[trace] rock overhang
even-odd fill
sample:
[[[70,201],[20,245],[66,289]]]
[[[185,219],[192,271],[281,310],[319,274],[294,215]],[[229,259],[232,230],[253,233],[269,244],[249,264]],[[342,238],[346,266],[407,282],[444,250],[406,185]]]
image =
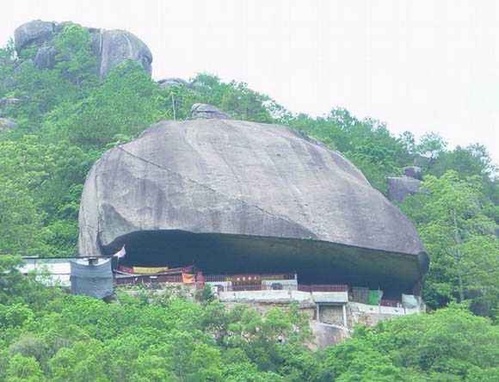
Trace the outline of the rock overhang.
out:
[[[134,239],[142,233],[158,232],[159,237],[176,237],[175,242],[182,243],[181,237],[190,237],[184,244],[184,249],[191,243],[219,243],[216,251],[198,250],[199,256],[194,259],[211,269],[217,257],[216,253],[227,253],[219,259],[219,269],[240,270],[231,262],[245,254],[247,270],[258,269],[257,263],[280,270],[287,263],[294,264],[295,271],[307,275],[316,274],[319,280],[327,273],[340,280],[341,273],[368,279],[373,283],[386,277],[405,289],[407,285],[417,283],[426,271],[428,259],[414,227],[402,213],[369,184],[361,172],[339,154],[282,126],[227,120],[197,120],[181,122],[164,121],[148,129],[137,140],[109,151],[94,166],[88,177],[83,195],[80,216],[80,254],[111,253],[121,241],[133,248]],[[133,259],[145,261],[146,255],[132,249]],[[271,245],[286,249],[282,251],[271,250]],[[186,257],[193,251],[185,249]]]
[[[101,247],[103,255],[112,255],[125,245],[127,256],[120,261],[121,265],[158,266],[168,266],[173,268],[194,265],[207,274],[237,274],[252,273],[261,274],[284,273],[296,273],[301,284],[343,284],[369,287],[375,289],[380,288],[388,294],[407,293],[413,293],[415,286],[421,281],[421,277],[428,269],[428,256],[423,252],[416,256],[351,246],[317,240],[224,234],[211,234],[172,230],[156,230],[154,231],[137,231],[118,237],[111,244]]]

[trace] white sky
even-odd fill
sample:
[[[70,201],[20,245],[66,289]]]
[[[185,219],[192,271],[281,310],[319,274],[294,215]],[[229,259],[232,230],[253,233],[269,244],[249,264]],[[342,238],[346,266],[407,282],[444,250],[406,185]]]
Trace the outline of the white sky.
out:
[[[0,2],[0,44],[4,45],[20,24],[35,19],[51,21],[73,21],[83,25],[111,29],[125,29],[135,34],[149,46],[154,56],[153,75],[156,79],[171,77],[189,78],[200,72],[213,73],[225,80],[244,81],[254,90],[267,94],[292,111],[318,115],[326,114],[334,106],[344,106],[359,118],[369,116],[387,122],[389,128],[395,135],[409,129],[417,136],[429,131],[437,131],[453,145],[478,142],[486,145],[495,162],[499,163],[499,4],[493,0],[422,0],[414,1],[392,0],[193,0],[17,0]]]

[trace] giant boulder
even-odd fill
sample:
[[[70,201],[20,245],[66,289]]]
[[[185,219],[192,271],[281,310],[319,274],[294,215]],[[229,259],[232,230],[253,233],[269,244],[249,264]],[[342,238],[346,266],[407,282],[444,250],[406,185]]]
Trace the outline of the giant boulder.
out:
[[[208,273],[296,272],[303,283],[347,283],[394,291],[415,291],[427,267],[427,257],[414,227],[408,219],[379,192],[372,187],[361,172],[340,154],[281,126],[222,119],[199,119],[181,122],[165,121],[152,126],[134,141],[107,151],[90,171],[84,187],[79,218],[80,229],[79,248],[80,255],[110,255],[125,245],[128,253],[124,261],[132,264],[181,266],[194,263]]]
[[[54,34],[55,28],[55,23],[38,20],[33,21],[29,22],[22,25],[17,28],[14,33],[14,44],[15,50],[19,53],[25,48],[31,45],[36,44],[41,45],[46,42],[52,39]]]

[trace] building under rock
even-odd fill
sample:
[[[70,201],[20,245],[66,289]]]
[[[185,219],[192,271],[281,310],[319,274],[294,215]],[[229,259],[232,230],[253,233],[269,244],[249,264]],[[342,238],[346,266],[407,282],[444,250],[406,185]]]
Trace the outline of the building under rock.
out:
[[[163,121],[149,128],[138,139],[110,150],[94,165],[87,178],[81,200],[79,250],[81,256],[110,256],[125,245],[127,256],[119,261],[122,266],[173,267],[197,266],[206,275],[233,275],[296,274],[299,285],[337,285],[383,291],[383,299],[400,302],[402,294],[419,296],[424,275],[428,268],[428,258],[412,223],[379,192],[371,186],[361,172],[339,153],[282,126],[204,117],[181,122]]]

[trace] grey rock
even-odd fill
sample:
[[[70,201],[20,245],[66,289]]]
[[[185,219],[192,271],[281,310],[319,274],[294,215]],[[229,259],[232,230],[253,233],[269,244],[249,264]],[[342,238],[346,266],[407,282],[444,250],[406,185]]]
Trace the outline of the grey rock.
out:
[[[100,57],[101,55],[100,70],[101,77],[105,77],[112,69],[127,60],[132,60],[137,62],[143,67],[146,72],[150,74],[152,70],[152,54],[146,44],[130,32],[118,30],[112,30],[108,31],[103,31],[101,34]]]
[[[39,20],[35,20],[24,24],[17,28],[14,33],[14,42],[15,50],[19,53],[23,49],[30,45],[35,43],[40,44],[51,39],[54,33],[55,25],[53,22],[48,22]]]
[[[191,108],[191,118],[194,119],[230,119],[229,115],[221,111],[213,105],[199,103],[195,103]]]
[[[337,345],[345,340],[350,337],[348,329],[330,325],[324,324],[315,320],[310,320],[309,323],[311,330],[313,334],[314,344],[316,348],[323,349],[332,345]]]
[[[409,167],[404,167],[403,172],[405,176],[420,180],[422,180],[422,171],[421,167],[415,166],[407,166]]]
[[[167,78],[157,81],[157,82],[160,87],[160,88],[164,89],[173,86],[190,87],[189,83],[185,80],[180,78]]]
[[[198,119],[180,122],[164,121],[149,128],[136,140],[108,151],[95,164],[88,175],[82,195],[79,218],[79,254],[84,255],[112,254],[126,244],[127,256],[124,260],[141,264],[156,264],[161,260],[172,267],[195,263],[208,273],[239,272],[298,272],[299,278],[314,283],[330,281],[389,288],[399,291],[413,288],[427,269],[428,260],[415,228],[407,218],[379,192],[370,185],[362,173],[340,154],[305,139],[291,129],[280,126],[232,120]]]
[[[12,97],[3,97],[5,98],[0,98],[0,107],[5,107],[14,105],[22,101],[18,98]]]
[[[56,60],[57,51],[54,47],[50,46],[45,46],[40,48],[39,48],[34,59],[34,65],[39,69],[51,69],[55,66]]]
[[[388,177],[388,196],[389,200],[398,202],[402,202],[407,196],[415,194],[419,192],[421,187],[421,181],[413,177],[405,176],[400,177]]]
[[[92,29],[90,33],[91,35],[91,50],[93,54],[97,57],[101,58],[102,44],[102,31],[99,29]]]
[[[9,118],[0,118],[0,132],[1,132],[14,129],[17,128],[17,123],[13,120]]]
[[[151,74],[152,55],[146,44],[130,32],[118,30],[105,30],[93,28],[85,28],[91,33],[91,48],[99,63],[99,73],[102,79],[108,75],[111,70],[126,60],[131,60],[139,63],[147,73]],[[63,23],[47,22],[39,20],[35,20],[22,25],[16,29],[14,33],[15,39],[15,49],[19,55],[23,49],[33,45],[37,49],[34,59],[34,64],[41,69],[52,68],[56,62],[56,50],[53,44],[53,40],[54,36],[61,32],[68,23]]]

